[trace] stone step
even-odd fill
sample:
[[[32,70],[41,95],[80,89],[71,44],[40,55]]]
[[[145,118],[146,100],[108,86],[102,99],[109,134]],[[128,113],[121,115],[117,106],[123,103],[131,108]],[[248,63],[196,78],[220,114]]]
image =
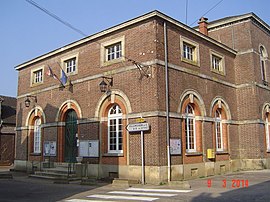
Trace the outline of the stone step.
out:
[[[52,172],[45,172],[41,171],[37,171],[36,170],[35,175],[42,176],[49,176],[63,178],[72,177],[76,177],[76,174],[74,173],[69,173],[71,174],[66,173]]]
[[[0,173],[0,179],[13,179],[13,177],[11,173]]]
[[[49,168],[43,169],[43,172],[48,172],[61,173],[65,174],[69,173],[73,174],[76,172],[73,170],[69,170],[66,168],[57,167],[55,168]]]

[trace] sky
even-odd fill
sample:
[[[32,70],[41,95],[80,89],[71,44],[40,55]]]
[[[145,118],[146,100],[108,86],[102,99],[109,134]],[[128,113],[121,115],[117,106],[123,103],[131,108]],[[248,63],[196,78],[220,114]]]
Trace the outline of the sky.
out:
[[[158,10],[171,17],[192,27],[196,26],[198,19],[204,15],[211,21],[225,17],[243,14],[253,12],[270,26],[270,14],[269,10],[270,4],[270,0],[32,0],[39,5],[67,22],[87,35],[91,35],[154,10]],[[18,73],[15,69],[16,66],[39,56],[83,38],[84,36],[74,31],[30,4],[25,0],[0,0],[0,55],[1,59],[0,72],[0,95],[17,97],[17,81]]]

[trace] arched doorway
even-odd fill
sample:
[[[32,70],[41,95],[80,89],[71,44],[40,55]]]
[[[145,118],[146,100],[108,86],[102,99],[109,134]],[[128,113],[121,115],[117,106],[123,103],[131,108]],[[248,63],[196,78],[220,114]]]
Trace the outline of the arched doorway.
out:
[[[78,151],[77,144],[77,140],[76,136],[78,131],[77,120],[78,119],[75,110],[71,109],[70,109],[66,112],[65,121],[65,133],[64,144],[65,142],[64,151],[64,161],[67,162],[76,162],[76,158]]]

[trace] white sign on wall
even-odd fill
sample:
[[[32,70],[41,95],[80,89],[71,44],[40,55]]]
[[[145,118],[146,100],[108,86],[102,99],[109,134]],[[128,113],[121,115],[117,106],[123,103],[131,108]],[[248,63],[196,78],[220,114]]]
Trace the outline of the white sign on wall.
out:
[[[170,139],[170,154],[175,155],[181,155],[181,140],[179,139]]]
[[[99,157],[99,141],[97,140],[80,140],[79,143],[79,156],[84,157]]]
[[[44,156],[56,156],[56,141],[44,141]]]

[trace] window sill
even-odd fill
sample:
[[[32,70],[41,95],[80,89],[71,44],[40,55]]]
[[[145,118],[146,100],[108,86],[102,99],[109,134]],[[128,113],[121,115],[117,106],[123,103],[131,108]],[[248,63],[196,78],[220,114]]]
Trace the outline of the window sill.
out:
[[[199,65],[198,61],[190,60],[182,57],[181,60],[181,61],[192,65],[195,66],[199,67]]]
[[[39,86],[43,84],[43,82],[39,82],[37,83],[31,83],[31,87],[35,87]]]
[[[103,66],[107,66],[117,63],[123,62],[124,61],[124,57],[120,57],[122,58],[113,59],[108,61],[104,61],[102,65]]]
[[[225,75],[224,71],[220,71],[212,69],[211,68],[211,72],[222,76],[226,76]]]
[[[268,153],[270,153],[270,149],[269,149],[265,151]]]
[[[187,156],[198,156],[202,155],[202,152],[190,152],[185,154]]]
[[[122,157],[125,155],[122,153],[106,153],[102,155],[105,157]]]
[[[41,153],[30,153],[30,156],[41,156]]]
[[[216,151],[217,156],[218,155],[229,154],[228,151]]]

